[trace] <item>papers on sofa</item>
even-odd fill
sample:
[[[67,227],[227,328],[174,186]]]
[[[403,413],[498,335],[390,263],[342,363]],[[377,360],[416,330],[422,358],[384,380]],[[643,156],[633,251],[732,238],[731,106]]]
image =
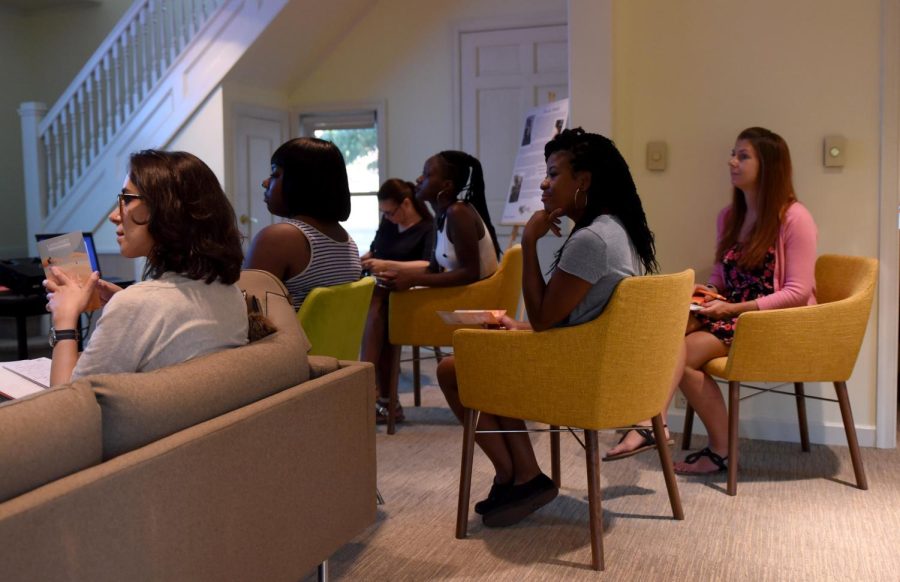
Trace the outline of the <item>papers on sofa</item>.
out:
[[[73,232],[40,241],[37,245],[46,277],[50,279],[50,267],[56,267],[62,270],[68,276],[82,282],[87,281],[93,271],[84,238],[81,232]],[[100,308],[101,304],[99,296],[99,289],[96,289],[86,310],[90,312]]]
[[[506,314],[506,310],[456,310],[454,311],[438,311],[436,312],[447,325],[499,325],[502,317]]]
[[[20,398],[49,388],[51,359],[44,357],[30,360],[24,360],[9,362],[5,362],[0,365],[0,394],[13,399]]]

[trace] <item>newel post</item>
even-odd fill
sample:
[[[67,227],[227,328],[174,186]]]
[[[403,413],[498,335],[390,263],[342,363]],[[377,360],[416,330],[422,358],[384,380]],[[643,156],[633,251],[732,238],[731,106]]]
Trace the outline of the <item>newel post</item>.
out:
[[[18,111],[21,120],[25,193],[28,243],[30,255],[36,255],[36,245],[33,235],[39,231],[47,211],[47,186],[46,159],[39,133],[39,125],[47,111],[47,107],[44,103],[36,102],[25,102],[20,105]]]

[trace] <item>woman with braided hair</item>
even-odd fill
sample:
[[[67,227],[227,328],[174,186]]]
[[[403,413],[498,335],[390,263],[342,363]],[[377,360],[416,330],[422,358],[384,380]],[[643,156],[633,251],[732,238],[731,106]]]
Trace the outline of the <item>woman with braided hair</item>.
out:
[[[624,278],[656,271],[654,237],[647,224],[643,208],[627,164],[610,139],[575,128],[562,131],[544,146],[547,174],[541,185],[543,209],[535,212],[523,230],[523,297],[529,321],[523,323],[504,316],[502,326],[507,329],[532,329],[537,332],[556,327],[578,325],[594,320],[604,309],[618,283]],[[482,515],[485,526],[500,527],[515,524],[555,498],[558,490],[550,478],[539,468],[528,434],[521,432],[490,432],[476,435],[475,441],[494,465],[495,475],[488,497],[475,504],[475,511]],[[572,230],[556,257],[546,282],[538,259],[537,241],[549,233],[561,236],[560,222],[564,215],[575,222]],[[461,420],[464,409],[459,399],[454,357],[441,360],[437,371],[438,381],[451,409]],[[524,431],[524,421],[481,412],[477,428],[482,431]]]

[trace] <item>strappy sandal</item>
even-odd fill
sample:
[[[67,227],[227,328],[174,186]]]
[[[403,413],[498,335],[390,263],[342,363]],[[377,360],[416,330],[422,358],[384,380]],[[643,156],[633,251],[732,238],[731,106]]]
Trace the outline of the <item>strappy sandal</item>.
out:
[[[388,423],[389,408],[388,410],[389,403],[380,400],[376,400],[375,407],[376,412],[375,417],[375,421],[377,425],[383,425]],[[400,423],[405,421],[405,416],[402,407],[398,401],[395,413],[395,422]]]
[[[656,448],[656,441],[651,427],[636,427],[626,431],[619,440],[617,444],[621,444],[632,430],[642,437],[642,440],[637,447],[632,450],[605,456],[602,460],[605,462],[619,460],[630,457],[643,452]],[[669,438],[666,444],[670,446],[674,444],[674,439]],[[666,424],[663,428],[667,428]]]
[[[708,447],[686,456],[683,462],[689,464],[693,464],[704,457],[710,459],[717,469],[709,471],[686,471],[675,468],[675,473],[682,475],[707,475],[727,471],[728,467],[727,464],[728,456],[723,457],[715,453]]]

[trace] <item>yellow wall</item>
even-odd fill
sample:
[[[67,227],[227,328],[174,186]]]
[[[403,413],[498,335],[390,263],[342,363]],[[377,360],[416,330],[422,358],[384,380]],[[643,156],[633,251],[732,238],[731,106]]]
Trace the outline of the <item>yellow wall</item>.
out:
[[[708,274],[714,248],[714,216],[730,199],[727,159],[737,133],[747,126],[760,125],[780,133],[791,147],[797,196],[810,209],[819,227],[819,251],[878,256],[879,175],[880,3],[875,0],[857,2],[809,0],[739,2],[712,0],[669,2],[650,0],[616,0],[613,5],[614,33],[614,137],[630,163],[652,227],[656,231],[660,263],[666,272],[694,266],[702,278]],[[875,316],[849,387],[858,425],[875,424]],[[841,170],[822,167],[822,137],[840,133],[848,139],[847,165]],[[647,171],[644,164],[646,141],[665,140],[669,145],[670,167],[664,172]],[[782,407],[764,398],[748,403],[748,414],[790,419],[794,413],[787,400]],[[840,420],[836,408],[812,404],[811,419],[822,413],[829,424]]]

